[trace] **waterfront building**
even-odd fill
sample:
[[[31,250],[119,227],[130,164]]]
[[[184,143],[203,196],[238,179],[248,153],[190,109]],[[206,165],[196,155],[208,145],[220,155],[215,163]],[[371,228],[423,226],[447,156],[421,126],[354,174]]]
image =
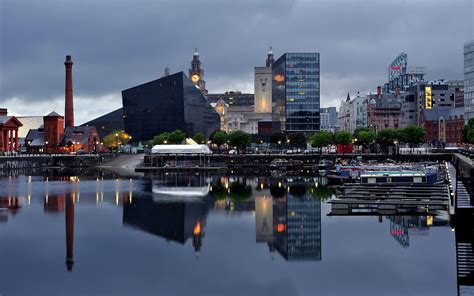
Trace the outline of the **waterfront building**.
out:
[[[359,92],[357,92],[357,95],[351,100],[349,104],[350,122],[350,132],[354,132],[355,129],[362,127],[367,127],[367,97],[361,96]]]
[[[82,151],[86,153],[95,153],[100,151],[100,138],[94,126],[79,126],[75,127],[67,127],[64,132],[64,134],[59,145],[61,150],[68,153],[73,152]]]
[[[123,111],[123,107],[116,110],[101,116],[85,123],[80,126],[94,126],[99,134],[100,138],[104,138],[107,135],[118,130],[124,130]]]
[[[338,127],[338,112],[336,108],[337,107],[330,107],[326,108],[320,108],[320,126],[321,130],[326,130],[334,132]]]
[[[384,93],[393,93],[397,92],[397,87],[401,91],[405,91],[407,88],[416,83],[424,80],[424,76],[426,72],[426,66],[408,66],[408,59],[406,53],[402,52],[391,63],[388,68],[388,82],[384,86]]]
[[[465,113],[464,117],[466,124],[469,119],[474,117],[474,40],[471,41],[464,44],[464,105]]]
[[[36,129],[43,125],[43,116],[17,116],[16,118],[23,124],[20,128],[19,126],[18,133],[19,141],[24,140],[30,129]]]
[[[64,134],[64,126],[65,122],[64,117],[53,111],[47,115],[43,117],[44,136],[45,152],[58,152],[58,148]]]
[[[189,70],[189,77],[194,85],[200,90],[203,95],[207,94],[206,83],[204,80],[204,71],[201,67],[201,63],[199,54],[195,48],[195,51],[193,55],[193,59],[191,62],[191,67]],[[165,77],[170,75],[169,74],[169,70],[166,76],[166,70],[165,72]]]
[[[143,141],[150,140],[155,136],[163,132],[170,132],[176,129],[184,131],[186,135],[191,136],[199,132],[204,133],[207,137],[216,130],[220,129],[220,117],[211,106],[203,95],[193,84],[183,72],[179,72],[174,74],[146,83],[122,91],[123,110],[124,126],[125,132],[132,136],[135,141]]]
[[[401,126],[403,127],[410,124],[419,125],[421,117],[421,112],[425,110],[448,110],[454,108],[455,104],[454,102],[455,98],[455,88],[450,87],[449,85],[442,80],[438,81],[426,82],[425,81],[416,83],[408,88],[405,92],[402,92],[400,96],[401,100]]]
[[[350,131],[351,123],[351,119],[350,117],[351,113],[350,104],[351,100],[348,92],[346,100],[342,100],[341,103],[338,114],[338,121],[339,129],[343,131]]]
[[[6,108],[0,108],[0,151],[19,151],[18,136],[18,130],[23,124],[14,116],[9,116]]]
[[[432,110],[423,110],[420,115],[420,125],[424,127],[425,131],[425,142],[438,146],[439,145],[455,145],[461,142],[461,131],[464,124],[464,109],[461,107],[459,108]]]
[[[220,100],[223,100],[227,105],[232,106],[230,105],[241,106],[253,106],[254,104],[254,94],[244,93],[243,93],[239,91],[227,91],[223,93],[221,93],[207,94],[206,97],[210,104],[215,103],[216,103]]]
[[[370,94],[366,97],[368,97],[367,116],[368,124],[367,126],[371,129],[376,132],[383,129],[388,128],[392,128],[396,129],[400,127],[400,119],[401,105],[400,98],[393,94],[381,93],[379,86],[378,88],[377,94]]]
[[[271,46],[267,56],[266,67],[254,67],[254,97],[255,101],[254,104],[256,113],[272,113],[272,65],[274,61]]]
[[[30,129],[24,140],[25,146],[26,151],[29,153],[40,153],[45,151],[44,131],[44,127],[42,124],[39,128],[35,129]]]
[[[320,129],[320,57],[319,53],[284,53],[278,60],[273,63],[272,70],[272,112],[274,121],[280,121],[282,129],[288,132],[300,132],[311,133]]]
[[[243,131],[250,134],[258,134],[258,122],[260,121],[271,120],[271,114],[259,113],[255,113],[253,108],[250,106],[230,106],[227,108],[226,121],[226,131],[230,132],[238,130]]]

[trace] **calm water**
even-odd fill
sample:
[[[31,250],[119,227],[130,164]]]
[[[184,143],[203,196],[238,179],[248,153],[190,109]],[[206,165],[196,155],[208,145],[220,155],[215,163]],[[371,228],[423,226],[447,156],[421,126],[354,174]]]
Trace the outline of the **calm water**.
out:
[[[103,177],[100,173],[82,177],[20,176],[0,179],[0,229],[0,292],[2,296],[15,295],[455,295],[457,287],[454,235],[445,216],[429,217],[345,217],[327,216],[331,207],[325,202],[334,192],[322,185],[325,181],[307,177],[262,177],[220,176],[172,173],[136,179]]]

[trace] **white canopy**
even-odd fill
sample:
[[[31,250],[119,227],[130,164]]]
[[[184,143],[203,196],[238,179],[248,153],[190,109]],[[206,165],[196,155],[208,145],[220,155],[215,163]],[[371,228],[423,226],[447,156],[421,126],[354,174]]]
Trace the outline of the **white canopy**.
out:
[[[210,154],[212,153],[208,146],[206,145],[155,145],[152,149],[152,154]]]

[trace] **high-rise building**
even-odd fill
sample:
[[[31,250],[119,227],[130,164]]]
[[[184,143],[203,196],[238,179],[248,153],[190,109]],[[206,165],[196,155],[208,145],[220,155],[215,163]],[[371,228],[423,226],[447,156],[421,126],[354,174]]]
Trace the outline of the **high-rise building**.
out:
[[[199,88],[199,89],[203,94],[207,94],[206,84],[204,80],[204,71],[201,67],[201,63],[199,54],[195,48],[195,51],[193,55],[193,59],[191,62],[191,67],[189,70],[189,77],[194,85]]]
[[[408,66],[407,53],[402,52],[395,58],[388,68],[388,82],[384,86],[384,93],[393,93],[397,92],[406,90],[410,86],[417,82],[424,80],[424,76],[426,72],[426,67],[422,66]]]
[[[321,130],[330,130],[334,131],[334,130],[338,125],[338,112],[336,108],[337,107],[329,107],[327,108],[320,108],[320,126]]]
[[[464,109],[465,113],[464,117],[466,124],[469,119],[474,117],[474,40],[471,41],[464,44]]]
[[[266,67],[254,67],[254,96],[255,100],[254,107],[256,113],[272,113],[272,65],[274,61],[271,46],[267,56]]]
[[[273,119],[281,122],[282,129],[291,132],[301,132],[310,133],[320,129],[320,57],[319,53],[285,53],[272,65],[272,109]]]
[[[182,71],[174,74],[140,85],[122,91],[124,126],[126,132],[131,135],[134,141],[143,141],[152,139],[155,136],[163,132],[170,132],[176,129],[184,131],[186,135],[191,136],[198,132],[201,132],[208,136],[213,132],[220,129],[220,118],[202,94],[186,76]]]

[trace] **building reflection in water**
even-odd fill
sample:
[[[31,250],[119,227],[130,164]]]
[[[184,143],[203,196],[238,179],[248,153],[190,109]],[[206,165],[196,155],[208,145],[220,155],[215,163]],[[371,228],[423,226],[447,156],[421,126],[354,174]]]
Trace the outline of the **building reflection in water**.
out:
[[[66,265],[68,271],[72,271],[73,266],[74,262],[73,250],[74,244],[74,213],[75,191],[68,194],[66,201],[65,221],[66,227]]]
[[[8,196],[4,197],[0,197],[0,223],[3,222],[7,222],[8,220],[8,216],[9,214],[16,215],[22,206],[22,202],[18,196]]]
[[[446,226],[450,223],[446,218],[428,215],[426,216],[389,216],[385,217],[390,220],[390,233],[395,240],[404,248],[410,247],[410,236],[424,236],[429,235],[429,228],[439,226]]]
[[[207,217],[208,212],[213,200],[209,195],[209,186],[206,182],[206,177],[179,173],[164,173],[154,179],[146,187],[152,192],[152,196],[140,196],[133,199],[133,203],[127,202],[133,198],[130,191],[127,198],[126,196],[123,208],[123,224],[127,225],[180,244],[185,244],[188,239],[192,239],[192,245],[197,255],[199,255],[203,242]]]

